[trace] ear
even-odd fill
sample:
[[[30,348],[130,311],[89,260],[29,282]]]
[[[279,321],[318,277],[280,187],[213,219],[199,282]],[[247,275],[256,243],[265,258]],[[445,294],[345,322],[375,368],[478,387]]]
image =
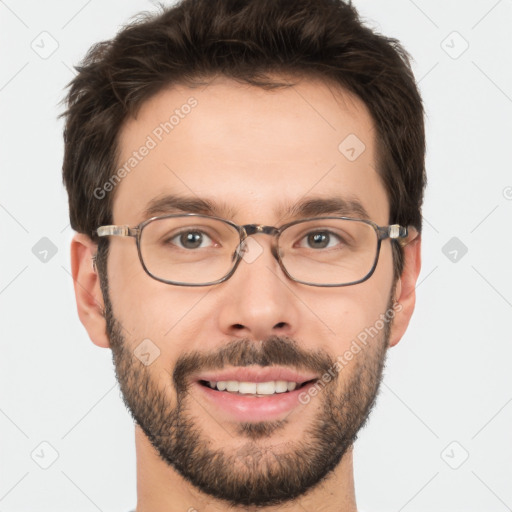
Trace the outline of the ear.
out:
[[[403,249],[405,258],[403,271],[396,286],[395,297],[400,305],[392,322],[389,343],[389,347],[395,346],[400,341],[406,330],[413,313],[415,305],[415,290],[417,281],[421,268],[421,236],[418,234],[414,239],[405,245]]]
[[[99,347],[109,348],[110,344],[106,330],[106,321],[104,315],[104,305],[99,276],[93,264],[93,256],[96,252],[97,246],[87,235],[79,233],[73,237],[71,244],[71,264],[78,315],[82,324],[86,329],[91,340]]]

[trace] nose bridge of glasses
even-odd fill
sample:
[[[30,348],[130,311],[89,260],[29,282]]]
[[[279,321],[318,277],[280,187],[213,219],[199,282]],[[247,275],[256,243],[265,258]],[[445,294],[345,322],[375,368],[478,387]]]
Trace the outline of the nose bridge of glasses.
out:
[[[279,233],[279,229],[275,227],[271,226],[262,225],[256,224],[250,224],[242,226],[242,227],[246,236],[248,236],[259,233],[268,234],[273,236]]]
[[[280,231],[277,227],[255,224],[249,224],[247,225],[241,226],[243,233],[243,239],[249,236],[257,234],[265,234],[270,235],[274,237],[280,233]],[[272,243],[271,248],[271,252],[275,259],[279,259],[276,244]]]

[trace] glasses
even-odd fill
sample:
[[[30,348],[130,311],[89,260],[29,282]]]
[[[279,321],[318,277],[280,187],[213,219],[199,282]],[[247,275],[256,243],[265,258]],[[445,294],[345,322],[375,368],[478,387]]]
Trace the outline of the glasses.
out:
[[[221,283],[231,277],[243,258],[248,264],[255,260],[262,251],[261,246],[247,237],[261,233],[276,237],[271,251],[285,274],[293,281],[312,286],[332,287],[358,284],[368,279],[373,273],[377,264],[382,241],[388,238],[395,240],[401,245],[406,245],[412,226],[408,228],[399,225],[379,226],[372,221],[345,217],[319,217],[303,219],[287,223],[279,228],[254,224],[240,226],[226,219],[193,213],[185,214],[173,214],[151,218],[134,227],[115,225],[100,226],[94,234],[100,237],[113,236],[135,237],[140,261],[146,273],[154,279],[169,284],[183,286],[207,286]]]

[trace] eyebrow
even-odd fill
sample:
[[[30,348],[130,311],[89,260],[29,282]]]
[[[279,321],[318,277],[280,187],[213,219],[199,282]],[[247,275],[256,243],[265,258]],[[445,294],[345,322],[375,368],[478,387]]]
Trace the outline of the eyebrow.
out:
[[[274,212],[278,218],[305,218],[326,215],[347,216],[370,220],[370,216],[361,202],[355,196],[347,197],[335,196],[333,197],[309,197],[291,205],[285,205],[275,209]],[[193,213],[214,216],[232,220],[239,211],[222,201],[215,201],[210,199],[174,194],[167,194],[155,198],[149,202],[143,213],[144,220],[155,216],[176,213]]]

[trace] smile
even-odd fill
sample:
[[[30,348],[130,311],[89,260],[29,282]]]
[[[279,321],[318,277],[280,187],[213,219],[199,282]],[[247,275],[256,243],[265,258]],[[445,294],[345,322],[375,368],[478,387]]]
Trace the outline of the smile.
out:
[[[257,382],[244,382],[231,380],[227,381],[199,381],[203,386],[208,386],[212,389],[220,391],[224,391],[235,394],[244,395],[249,395],[261,397],[282,393],[286,393],[302,387],[306,384],[313,381],[314,379],[300,383],[293,381],[287,381],[281,380],[277,381]]]

